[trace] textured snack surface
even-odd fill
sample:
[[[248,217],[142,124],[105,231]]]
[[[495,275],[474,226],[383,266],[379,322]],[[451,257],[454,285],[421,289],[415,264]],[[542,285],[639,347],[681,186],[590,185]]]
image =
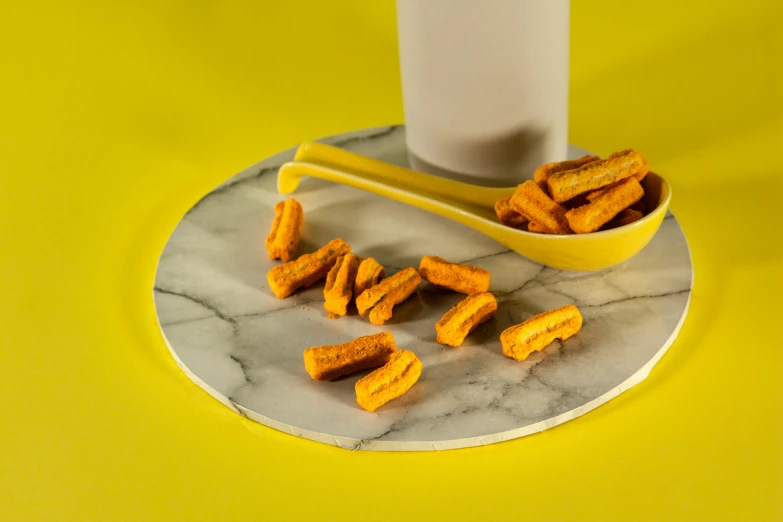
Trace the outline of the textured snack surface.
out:
[[[575,160],[569,160],[545,164],[537,168],[534,172],[534,181],[541,187],[544,192],[548,193],[548,180],[553,174],[564,171],[576,169],[593,162],[601,160],[598,156],[589,155],[585,155]]]
[[[568,305],[561,308],[541,313],[520,324],[510,327],[502,332],[501,339],[503,355],[519,361],[525,360],[530,353],[541,350],[556,339],[564,341],[579,331],[582,324],[582,317],[576,306]]]
[[[419,273],[424,279],[435,285],[447,288],[460,293],[469,294],[485,292],[490,288],[490,274],[486,269],[464,264],[451,263],[437,256],[424,256],[420,262]]]
[[[637,221],[643,217],[643,213],[632,208],[628,208],[623,210],[614,218],[603,226],[602,229],[611,229],[621,227]]]
[[[593,201],[599,197],[603,195],[613,188],[617,186],[620,182],[616,182],[600,189],[592,192],[587,193],[585,197],[588,203]]]
[[[367,258],[362,261],[359,266],[355,281],[354,292],[354,298],[358,298],[364,291],[376,285],[385,275],[384,267],[378,263],[374,258]]]
[[[270,233],[266,239],[265,244],[270,259],[280,259],[287,262],[293,258],[299,243],[301,231],[303,224],[303,210],[301,204],[293,198],[278,202],[274,207],[275,215]]]
[[[546,234],[552,233],[550,230],[536,222],[532,221],[528,223],[528,230],[529,232],[540,233],[548,233]]]
[[[348,306],[351,302],[356,275],[361,261],[361,257],[348,253],[338,258],[334,265],[328,273],[324,289],[324,306],[326,310],[338,316],[342,316],[346,315]]]
[[[437,342],[443,344],[455,347],[461,345],[469,333],[482,323],[487,321],[494,317],[497,307],[497,301],[491,293],[485,292],[470,295],[449,310],[436,324]]]
[[[404,394],[413,386],[421,375],[422,363],[413,352],[406,350],[401,350],[394,353],[385,365],[359,380],[355,386],[357,402],[364,410],[372,412],[388,402]]]
[[[502,223],[513,228],[519,228],[525,224],[528,220],[523,216],[514,210],[510,205],[511,196],[499,200],[495,202],[494,207],[497,216]]]
[[[378,325],[382,325],[392,317],[392,311],[394,306],[404,301],[414,293],[420,282],[421,278],[415,268],[409,267],[383,280],[376,285],[364,291],[356,300],[357,308],[361,316],[369,315],[370,323]]]
[[[568,211],[566,217],[572,230],[579,234],[597,231],[622,211],[641,199],[644,194],[644,190],[635,178],[629,177],[618,183],[586,205]]]
[[[267,280],[271,289],[279,299],[285,298],[300,288],[310,286],[326,276],[339,257],[350,252],[350,246],[339,238],[333,240],[312,254],[304,254],[295,260],[271,269],[267,274]]]
[[[528,180],[518,186],[510,201],[512,208],[527,218],[530,222],[535,222],[556,234],[569,234],[570,230],[565,215],[566,209],[554,201],[533,181]]]
[[[550,176],[548,180],[549,192],[555,202],[563,202],[584,193],[594,191],[629,177],[634,177],[638,180],[646,175],[649,170],[649,165],[646,159],[639,153],[631,149],[622,151],[611,154],[607,159],[593,162],[576,169],[559,172]]]
[[[308,348],[303,353],[306,372],[315,380],[322,381],[329,381],[366,369],[378,367],[386,364],[391,356],[396,350],[395,340],[391,332],[384,332],[368,336],[360,337],[350,342],[337,345],[327,345]]]
[[[646,176],[649,172],[649,164],[646,168],[642,168],[636,171],[632,176],[637,179],[640,183]],[[607,159],[612,159],[617,157],[621,157],[627,154],[630,149],[624,149],[626,150],[615,152],[610,154]]]

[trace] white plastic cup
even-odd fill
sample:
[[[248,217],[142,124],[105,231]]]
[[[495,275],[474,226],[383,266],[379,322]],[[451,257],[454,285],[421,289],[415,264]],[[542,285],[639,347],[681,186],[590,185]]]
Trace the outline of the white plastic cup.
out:
[[[410,163],[414,169],[459,178],[486,185],[513,185],[531,177],[535,168],[544,163],[566,159],[568,130],[569,0],[397,0],[399,47],[407,142]]]

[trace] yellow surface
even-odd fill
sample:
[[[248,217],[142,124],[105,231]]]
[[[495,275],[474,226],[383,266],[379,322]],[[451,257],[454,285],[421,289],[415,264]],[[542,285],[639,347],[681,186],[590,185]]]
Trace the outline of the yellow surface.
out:
[[[0,519],[14,521],[371,519],[418,520],[783,520],[783,321],[781,317],[782,109],[780,3],[772,1],[573,2],[571,141],[602,155],[631,145],[644,153],[673,186],[673,207],[690,240],[697,275],[691,310],[680,336],[647,380],[596,411],[544,433],[489,447],[428,454],[354,453],[292,437],[248,422],[209,397],[178,370],[156,329],[150,290],[156,258],[177,220],[201,195],[238,170],[281,149],[319,136],[402,120],[392,1],[268,2],[5,2],[0,17],[2,109],[0,113],[0,246]]]
[[[586,271],[599,270],[625,261],[640,251],[652,238],[663,220],[671,200],[670,186],[658,175],[650,172],[642,182],[651,212],[643,218],[630,225],[596,233],[575,235],[556,235],[527,232],[503,225],[498,221],[493,206],[496,201],[512,194],[515,188],[487,188],[410,170],[319,143],[307,142],[298,148],[294,161],[284,164],[278,171],[277,185],[280,194],[294,193],[302,176],[311,176],[351,186],[408,204],[448,218],[472,228],[498,241],[513,250],[537,262],[557,269]]]

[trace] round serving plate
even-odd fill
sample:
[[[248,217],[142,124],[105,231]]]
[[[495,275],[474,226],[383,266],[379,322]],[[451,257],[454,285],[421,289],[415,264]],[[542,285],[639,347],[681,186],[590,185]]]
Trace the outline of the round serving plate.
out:
[[[452,261],[480,266],[492,272],[491,287],[499,306],[496,319],[477,328],[458,349],[436,344],[434,323],[463,296],[423,283],[416,294],[395,309],[393,319],[383,326],[375,326],[354,313],[331,320],[324,309],[322,283],[279,301],[267,287],[265,273],[280,262],[268,260],[263,243],[272,223],[274,203],[284,198],[276,191],[276,170],[295,155],[291,148],[244,170],[208,194],[183,216],[160,256],[153,293],[159,324],[173,357],[192,380],[222,403],[252,420],[294,435],[350,449],[419,451],[459,448],[500,442],[547,429],[590,411],[644,379],[674,340],[687,313],[693,275],[687,241],[675,217],[668,213],[654,239],[638,254],[626,262],[598,272],[567,272],[544,267],[457,223],[357,189],[306,178],[294,196],[305,207],[305,221],[299,253],[311,252],[334,238],[342,237],[357,255],[376,258],[390,274],[409,266],[417,267],[423,255],[437,255]],[[305,371],[301,352],[309,346],[342,343],[357,337],[388,330],[394,333],[398,348],[413,350],[424,364],[421,379],[408,393],[370,414],[356,404],[353,384],[366,372],[333,382],[314,382]],[[556,342],[521,363],[502,356],[499,332],[540,312],[567,304],[577,304],[585,320],[580,333],[563,343]],[[404,127],[394,126],[343,134],[322,140],[357,153],[406,166]]]

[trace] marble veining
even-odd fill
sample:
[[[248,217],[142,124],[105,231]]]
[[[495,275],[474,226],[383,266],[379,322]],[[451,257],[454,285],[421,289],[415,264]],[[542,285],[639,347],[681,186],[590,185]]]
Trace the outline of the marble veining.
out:
[[[436,344],[434,324],[461,296],[423,283],[416,295],[396,308],[393,319],[381,328],[352,313],[341,319],[328,319],[323,306],[322,283],[284,300],[277,300],[266,286],[265,273],[276,263],[268,259],[262,245],[273,216],[272,207],[281,197],[276,190],[276,170],[293,156],[292,149],[261,162],[231,178],[202,199],[184,216],[161,254],[153,294],[160,326],[174,358],[186,374],[215,398],[246,417],[291,434],[350,449],[375,450],[435,450],[489,444],[540,431],[576,417],[596,407],[642,380],[673,341],[685,316],[693,281],[688,245],[675,218],[669,213],[652,242],[629,262],[596,273],[567,272],[544,267],[526,259],[481,234],[440,217],[359,190],[306,178],[295,195],[305,208],[305,224],[299,253],[310,251],[338,236],[346,240],[359,255],[376,257],[390,273],[417,264],[423,255],[434,255],[487,268],[492,274],[491,290],[500,301],[496,319],[479,327],[458,349]],[[424,364],[422,376],[411,392],[371,414],[360,409],[355,401],[354,382],[367,372],[331,383],[313,382],[304,370],[302,352],[307,346],[338,343],[383,330],[393,331],[399,348],[414,350]],[[520,363],[501,355],[499,332],[541,311],[570,303],[577,304],[585,320],[581,333],[565,342],[557,342]],[[393,163],[406,164],[403,127],[392,126],[336,136],[326,142]]]

